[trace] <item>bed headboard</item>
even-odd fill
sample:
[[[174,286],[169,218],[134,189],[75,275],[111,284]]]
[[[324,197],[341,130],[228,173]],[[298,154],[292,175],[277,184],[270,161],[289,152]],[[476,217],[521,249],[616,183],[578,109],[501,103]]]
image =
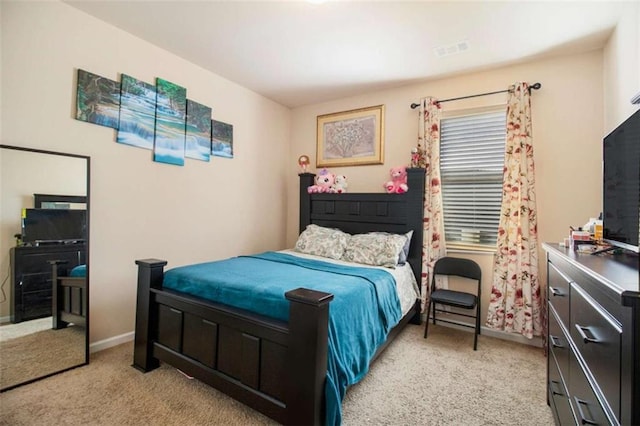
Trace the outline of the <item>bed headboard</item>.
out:
[[[409,192],[402,194],[372,193],[345,193],[337,194],[317,193],[309,194],[306,189],[314,183],[315,174],[309,173],[300,173],[300,213],[299,232],[301,232],[311,223],[326,227],[337,228],[351,234],[379,231],[395,233],[405,233],[413,229],[413,234],[408,259],[419,284],[422,272],[423,211],[424,207],[425,169],[419,168],[407,168]]]

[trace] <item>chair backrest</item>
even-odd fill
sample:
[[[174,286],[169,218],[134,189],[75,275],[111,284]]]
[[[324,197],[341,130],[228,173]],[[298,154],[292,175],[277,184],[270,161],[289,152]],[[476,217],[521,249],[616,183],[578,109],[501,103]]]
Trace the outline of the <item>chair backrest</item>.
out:
[[[434,266],[433,279],[434,281],[436,275],[451,275],[477,280],[480,288],[481,276],[481,269],[477,263],[469,259],[465,259],[449,257],[444,257],[437,260]]]

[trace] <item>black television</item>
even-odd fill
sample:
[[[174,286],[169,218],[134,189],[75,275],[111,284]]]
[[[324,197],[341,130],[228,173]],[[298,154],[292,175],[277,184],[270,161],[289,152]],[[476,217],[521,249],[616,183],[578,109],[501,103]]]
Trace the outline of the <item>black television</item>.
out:
[[[76,209],[34,209],[28,208],[23,210],[22,217],[22,240],[23,244],[37,245],[42,244],[83,242],[86,238],[86,210]]]
[[[603,240],[613,246],[639,253],[640,225],[640,111],[639,109],[603,139]]]

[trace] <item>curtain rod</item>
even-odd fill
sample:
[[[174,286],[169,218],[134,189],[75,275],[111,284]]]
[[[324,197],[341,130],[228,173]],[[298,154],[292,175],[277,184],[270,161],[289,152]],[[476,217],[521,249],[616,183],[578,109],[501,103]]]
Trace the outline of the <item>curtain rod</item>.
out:
[[[438,101],[438,103],[442,103],[446,102],[459,100],[477,97],[490,95],[509,92],[511,90],[507,89],[508,90],[503,90],[484,93],[471,95],[467,96],[446,99]],[[537,82],[528,87],[530,93],[532,89],[537,90],[541,88],[541,83]],[[421,105],[418,103],[411,103],[411,109],[415,109]]]

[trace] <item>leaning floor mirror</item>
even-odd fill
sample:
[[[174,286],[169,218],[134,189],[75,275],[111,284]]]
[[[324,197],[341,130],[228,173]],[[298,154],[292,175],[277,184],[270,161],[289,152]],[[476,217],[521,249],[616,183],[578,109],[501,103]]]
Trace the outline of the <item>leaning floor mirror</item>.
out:
[[[0,269],[1,273],[0,304],[0,391],[4,391],[89,363],[89,296],[89,206],[90,158],[86,156],[4,145],[0,145]]]

